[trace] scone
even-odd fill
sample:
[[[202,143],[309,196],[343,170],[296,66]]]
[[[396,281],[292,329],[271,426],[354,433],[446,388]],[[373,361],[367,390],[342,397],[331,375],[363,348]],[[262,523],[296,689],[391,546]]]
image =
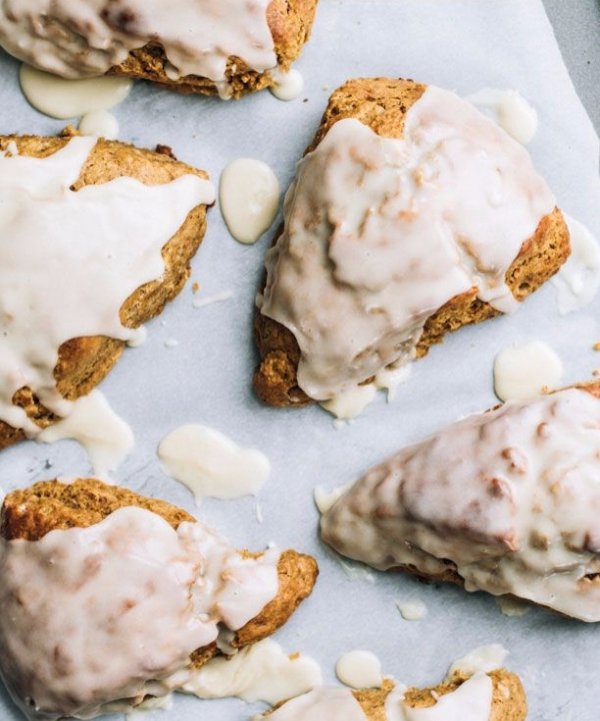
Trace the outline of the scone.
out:
[[[527,401],[511,401],[486,412],[467,417],[399,453],[366,473],[321,516],[322,539],[340,553],[382,570],[403,570],[432,581],[450,581],[464,586],[467,591],[483,590],[496,596],[511,595],[587,622],[600,622],[600,493],[597,481],[600,470],[600,382],[567,388]]]
[[[181,508],[91,479],[79,479],[69,484],[49,480],[6,495],[1,513],[0,595],[5,623],[0,622],[3,653],[0,662],[3,677],[17,703],[47,714],[46,719],[75,714],[93,714],[138,705],[147,696],[161,696],[184,685],[193,672],[218,653],[231,654],[272,634],[289,619],[301,601],[311,593],[318,571],[314,558],[292,551],[238,552]],[[208,642],[190,648],[199,637]]]
[[[514,309],[558,270],[570,253],[568,229],[549,188],[534,169],[527,151],[491,120],[453,93],[407,80],[378,78],[351,80],[333,93],[316,135],[298,169],[297,176],[286,197],[283,229],[267,256],[265,287],[257,302],[255,333],[261,361],[253,382],[262,401],[275,406],[301,406],[314,401],[333,402],[371,383],[383,388],[392,381],[385,374],[403,372],[412,359],[422,357],[449,332]]]
[[[439,715],[435,718],[462,718],[468,709],[470,718],[479,718],[483,721],[525,721],[527,714],[527,704],[525,692],[518,676],[504,669],[497,669],[486,674],[480,673],[470,676],[459,672],[440,684],[428,689],[404,688],[387,679],[381,689],[371,689],[352,691],[346,688],[323,687],[285,703],[273,712],[268,712],[255,719],[268,719],[272,721],[321,721],[325,719],[337,719],[345,721],[405,721],[409,718],[404,710],[431,708],[439,704],[438,714],[444,712],[447,716]]]
[[[0,449],[38,432],[69,411],[66,403],[88,393],[108,374],[129,341],[140,340],[137,328],[161,312],[164,306],[179,293],[190,273],[190,262],[205,234],[207,206],[214,201],[214,191],[205,172],[177,161],[165,153],[140,149],[118,142],[79,137],[1,136],[0,141],[0,196],[8,212],[2,218],[0,285],[0,330]]]
[[[219,94],[222,98],[236,97],[271,86],[279,81],[298,57],[309,37],[318,0],[186,0],[179,2],[176,9],[163,0],[141,2],[133,0],[69,3],[50,3],[46,0],[36,0],[25,8],[16,0],[7,0],[0,9],[0,46],[26,63],[67,78],[79,78],[109,74],[148,80],[183,93]]]

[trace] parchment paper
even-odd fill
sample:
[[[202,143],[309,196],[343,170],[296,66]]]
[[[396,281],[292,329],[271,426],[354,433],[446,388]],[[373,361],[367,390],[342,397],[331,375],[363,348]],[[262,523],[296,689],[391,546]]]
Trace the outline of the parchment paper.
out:
[[[205,501],[199,515],[241,546],[259,549],[271,540],[317,555],[322,570],[316,590],[277,638],[289,651],[299,650],[318,658],[329,681],[338,655],[353,648],[369,648],[381,657],[386,672],[409,684],[437,684],[452,660],[479,645],[500,641],[512,652],[507,665],[523,676],[534,721],[598,720],[596,681],[600,658],[600,626],[585,625],[535,609],[519,619],[502,616],[493,598],[448,587],[425,586],[407,577],[376,574],[376,583],[349,580],[336,558],[319,543],[312,491],[316,483],[332,487],[349,481],[403,445],[416,440],[458,417],[494,404],[491,375],[494,354],[509,344],[535,337],[550,343],[565,360],[565,382],[587,379],[600,360],[591,347],[600,337],[597,316],[600,300],[581,313],[559,317],[554,288],[549,284],[525,303],[519,313],[459,331],[415,365],[413,375],[390,406],[381,396],[353,425],[335,431],[331,417],[319,408],[286,411],[264,408],[252,394],[250,381],[257,359],[252,340],[253,306],[271,233],[253,247],[240,246],[227,234],[217,209],[210,212],[208,234],[192,265],[203,296],[232,289],[233,300],[194,310],[190,284],[150,327],[146,344],[128,351],[101,387],[115,409],[133,426],[137,443],[134,451],[114,479],[146,494],[155,494],[195,511],[189,491],[162,474],[155,455],[156,444],[168,431],[185,422],[203,422],[227,433],[240,444],[261,448],[273,462],[272,477],[259,497],[265,521],[258,523],[253,498],[231,502]],[[195,97],[181,97],[139,82],[128,100],[117,109],[122,139],[152,148],[157,142],[171,145],[178,158],[207,169],[215,181],[226,162],[243,155],[270,162],[285,189],[296,162],[315,130],[330,91],[349,77],[376,75],[409,77],[469,94],[485,86],[517,88],[540,111],[540,130],[530,149],[538,169],[546,176],[564,210],[600,234],[600,185],[598,177],[598,140],[572,86],[541,3],[535,0],[322,0],[311,41],[298,65],[306,77],[306,90],[299,99],[286,105],[266,93],[229,103]],[[84,453],[71,441],[48,447],[29,442],[0,453],[0,485],[6,490],[58,475],[86,475],[90,470]],[[16,61],[0,54],[0,132],[56,133],[62,126],[30,109],[18,90]],[[152,713],[150,718],[165,721],[244,721],[257,711],[236,700],[204,702],[179,696],[173,711]],[[420,598],[430,611],[424,621],[403,622],[394,601]],[[20,717],[0,692],[0,719],[11,721]],[[176,348],[164,347],[169,337],[180,341]]]

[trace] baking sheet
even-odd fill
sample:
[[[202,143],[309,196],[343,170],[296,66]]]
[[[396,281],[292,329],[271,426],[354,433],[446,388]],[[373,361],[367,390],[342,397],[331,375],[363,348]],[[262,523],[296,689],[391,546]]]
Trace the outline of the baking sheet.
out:
[[[231,240],[216,209],[210,213],[208,234],[193,264],[193,279],[200,282],[202,296],[232,289],[234,299],[195,310],[190,283],[159,319],[149,324],[149,338],[143,346],[128,351],[101,387],[115,409],[131,424],[136,436],[136,448],[114,479],[146,494],[155,494],[195,511],[192,494],[161,472],[154,450],[165,433],[186,422],[208,423],[244,445],[261,448],[273,463],[272,477],[259,496],[265,522],[258,522],[253,498],[230,502],[204,501],[199,515],[239,545],[257,549],[274,539],[283,547],[291,546],[317,555],[322,572],[314,594],[276,638],[288,651],[300,650],[321,661],[326,680],[333,681],[333,665],[341,653],[356,648],[369,648],[381,657],[385,672],[411,685],[438,683],[451,661],[483,643],[502,642],[511,652],[507,665],[521,675],[528,691],[532,720],[591,721],[597,720],[596,668],[600,658],[600,628],[564,619],[536,609],[519,619],[502,616],[493,598],[448,587],[425,586],[408,577],[374,574],[376,581],[350,580],[335,557],[319,543],[312,492],[316,483],[331,487],[347,482],[401,446],[418,439],[457,417],[494,404],[491,377],[493,356],[506,345],[535,337],[550,343],[565,360],[565,383],[586,379],[600,362],[591,345],[600,339],[599,301],[581,313],[559,317],[555,290],[550,284],[530,298],[518,314],[458,332],[416,364],[410,381],[400,388],[393,405],[380,398],[352,425],[335,431],[331,417],[319,408],[286,411],[266,408],[253,397],[250,381],[257,359],[252,340],[253,303],[271,233],[251,248]],[[598,140],[569,79],[540,1],[525,0],[321,0],[313,37],[298,65],[307,80],[304,94],[287,105],[265,93],[231,104],[198,97],[181,97],[138,82],[128,100],[117,109],[122,139],[150,148],[158,142],[171,145],[179,158],[209,170],[214,181],[227,161],[244,155],[269,162],[285,188],[293,174],[295,163],[314,132],[330,91],[349,77],[373,75],[405,76],[469,94],[485,86],[517,88],[540,111],[540,130],[530,149],[539,170],[546,176],[564,210],[600,234],[600,183],[598,177]],[[57,475],[89,474],[85,453],[71,441],[48,447],[30,442],[0,453],[0,485],[6,490]],[[28,107],[17,87],[17,62],[0,54],[0,132],[54,133],[63,126]],[[158,721],[244,721],[261,708],[233,700],[203,702],[180,695],[173,710],[148,714]],[[418,623],[402,621],[394,601],[419,598],[427,604],[428,616]],[[7,721],[20,718],[1,691],[0,718]],[[163,345],[171,337],[180,342],[174,349]]]

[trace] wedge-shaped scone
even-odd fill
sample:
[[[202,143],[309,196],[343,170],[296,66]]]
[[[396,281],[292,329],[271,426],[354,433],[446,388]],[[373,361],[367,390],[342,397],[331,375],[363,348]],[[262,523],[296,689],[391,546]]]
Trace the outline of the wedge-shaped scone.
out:
[[[397,369],[415,357],[421,357],[448,332],[516,309],[521,301],[556,273],[570,253],[568,228],[546,183],[535,171],[525,149],[471,105],[450,92],[410,81],[379,78],[351,80],[333,93],[319,129],[299,167],[297,177],[286,198],[283,230],[268,254],[266,283],[254,326],[261,360],[253,381],[260,399],[274,406],[298,406],[314,401],[331,401],[356,391],[357,386],[369,381],[384,387],[391,379],[376,374]]]
[[[147,696],[161,696],[193,679],[193,672],[222,651],[229,655],[272,634],[287,621],[302,600],[311,593],[318,571],[314,558],[292,551],[238,552],[182,509],[93,479],[80,479],[68,484],[52,480],[7,494],[1,511],[0,602],[3,612],[0,622],[0,667],[5,682],[19,706],[32,714],[36,709],[46,719],[91,714],[138,705]]]
[[[426,716],[411,715],[410,710],[436,709],[435,719],[468,719],[472,721],[524,721],[527,716],[527,703],[524,689],[518,676],[504,669],[498,669],[487,674],[481,673],[470,676],[458,672],[438,686],[426,689],[406,688],[387,679],[381,689],[371,689],[352,691],[346,688],[322,687],[281,705],[277,710],[254,718],[278,721],[426,721]]]
[[[595,382],[557,391],[526,402],[510,402],[482,414],[470,416],[405,449],[361,478],[321,517],[322,539],[342,554],[382,570],[404,570],[430,580],[456,582],[470,591],[483,590],[495,595],[513,595],[587,622],[600,622],[600,383]]]
[[[186,165],[165,154],[136,148],[117,142],[76,137],[2,136],[0,140],[0,198],[4,210],[0,245],[0,449],[34,434],[69,412],[68,402],[88,393],[106,376],[128,343],[140,338],[137,328],[161,312],[165,304],[176,296],[190,274],[190,262],[205,233],[207,204],[214,201],[214,192],[205,172]]]
[[[185,0],[174,7],[164,0],[93,1],[50,3],[46,0],[34,0],[25,7],[17,0],[8,0],[0,6],[0,46],[16,57],[41,69],[69,78],[78,78],[108,74],[149,80],[179,92],[238,97],[247,92],[260,90],[279,82],[300,54],[309,37],[318,0]]]

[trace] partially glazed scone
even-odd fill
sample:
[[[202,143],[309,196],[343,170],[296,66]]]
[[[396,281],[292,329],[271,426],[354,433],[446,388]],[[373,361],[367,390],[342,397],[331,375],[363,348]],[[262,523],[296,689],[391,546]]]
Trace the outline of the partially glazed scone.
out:
[[[162,696],[191,682],[195,671],[218,653],[231,654],[272,634],[287,621],[301,601],[311,593],[317,574],[317,563],[308,555],[272,549],[260,554],[234,550],[224,539],[178,507],[91,479],[80,479],[68,484],[50,480],[7,495],[2,508],[0,551],[0,601],[3,611],[0,626],[2,677],[17,704],[31,718],[57,719],[67,715],[82,717],[138,706],[147,696]]]
[[[281,705],[278,709],[255,718],[273,721],[359,721],[428,721],[440,721],[444,719],[467,719],[471,721],[524,721],[527,716],[527,703],[524,689],[518,676],[504,669],[470,675],[458,673],[435,687],[424,689],[406,688],[387,679],[381,689],[352,690],[345,688],[322,687]],[[430,708],[430,715],[424,712]]]
[[[568,229],[549,188],[534,169],[527,151],[491,120],[453,93],[409,80],[353,79],[333,93],[319,129],[286,196],[283,230],[268,254],[266,284],[259,298],[255,328],[261,362],[253,380],[257,393],[266,403],[277,406],[300,406],[312,401],[333,402],[369,382],[386,385],[377,374],[394,372],[424,354],[448,332],[513,310],[558,270],[570,253]]]
[[[138,327],[155,316],[179,293],[190,273],[190,262],[205,235],[207,206],[214,201],[214,190],[205,173],[162,153],[137,148],[118,142],[79,137],[0,136],[0,198],[7,211],[3,217],[0,244],[0,331],[0,449],[35,434],[70,411],[70,402],[90,392],[108,373],[119,358],[126,344],[142,340]]]
[[[417,444],[406,448],[368,472],[341,496],[321,518],[322,539],[340,553],[382,570],[404,570],[429,580],[455,582],[469,591],[482,590],[497,596],[511,595],[587,622],[600,622],[600,493],[597,480],[600,473],[600,383],[595,382],[565,389],[527,401],[511,401],[489,411],[463,419]]]
[[[218,94],[225,99],[274,85],[287,72],[309,38],[318,0],[180,0],[174,5],[166,0],[84,0],[74,3],[69,0],[36,0],[24,6],[17,0],[7,0],[0,7],[0,45],[11,54],[31,65],[66,78],[81,78],[109,74],[149,80],[182,93]]]

